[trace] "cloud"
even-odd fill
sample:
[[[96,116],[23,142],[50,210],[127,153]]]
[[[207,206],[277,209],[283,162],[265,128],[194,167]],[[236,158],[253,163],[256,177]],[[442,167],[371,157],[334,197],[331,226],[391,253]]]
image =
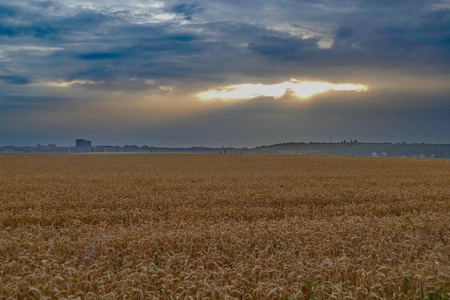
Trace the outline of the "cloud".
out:
[[[6,6],[2,6],[1,8],[0,6],[0,17],[10,17],[14,15],[15,14],[14,10]]]
[[[10,75],[0,75],[0,81],[2,81],[5,83],[11,84],[14,85],[24,85],[29,84],[31,83],[31,79],[27,77],[22,76]]]
[[[436,10],[446,10],[450,9],[450,1],[448,0],[440,0],[442,1],[438,1],[432,5],[433,9]]]
[[[7,36],[11,37],[17,35],[17,32],[13,28],[7,27],[3,25],[0,24],[0,36]]]
[[[180,14],[184,16],[186,20],[191,20],[194,14],[202,12],[203,10],[202,6],[197,2],[193,3],[183,3],[175,5],[171,8],[171,11],[177,14]]]
[[[89,53],[83,54],[76,56],[80,59],[87,60],[94,60],[113,59],[117,59],[122,57],[126,54],[122,53],[117,53],[99,52],[95,52],[93,53]]]
[[[70,87],[80,85],[93,85],[102,83],[103,82],[98,82],[86,80],[76,80],[68,81],[60,80],[62,81],[58,81],[40,82],[34,83],[31,85],[40,86],[52,87],[63,88]]]
[[[16,51],[23,51],[42,52],[47,52],[60,51],[65,49],[61,47],[47,47],[43,46],[25,45],[2,45],[2,48],[7,51],[11,52]]]
[[[165,91],[171,92],[174,91],[174,88],[170,86],[159,86],[159,89]]]
[[[296,59],[294,60],[304,59],[310,56],[310,52],[315,51],[319,49],[319,44],[318,46],[319,38],[309,38],[303,39],[294,37],[286,38],[279,37],[273,36],[262,36],[252,41],[249,45],[249,49],[257,53],[268,57],[280,59],[285,60],[289,60]]]

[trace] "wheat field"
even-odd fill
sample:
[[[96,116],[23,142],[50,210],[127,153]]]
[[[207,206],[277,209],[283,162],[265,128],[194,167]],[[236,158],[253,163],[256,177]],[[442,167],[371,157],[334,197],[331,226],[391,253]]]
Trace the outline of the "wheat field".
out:
[[[299,299],[449,299],[450,293],[450,160],[361,158],[254,155],[97,154],[65,155],[6,155],[0,155],[0,299]]]

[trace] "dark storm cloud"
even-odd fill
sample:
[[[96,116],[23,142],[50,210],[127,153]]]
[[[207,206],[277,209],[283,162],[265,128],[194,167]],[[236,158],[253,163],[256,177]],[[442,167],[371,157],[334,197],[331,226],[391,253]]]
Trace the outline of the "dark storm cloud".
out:
[[[258,37],[250,43],[250,49],[256,53],[273,59],[288,60],[309,63],[313,62],[318,66],[330,67],[339,65],[345,62],[346,64],[369,65],[400,63],[406,63],[399,68],[408,68],[410,63],[421,65],[450,64],[450,10],[423,13],[418,20],[408,19],[399,22],[394,19],[389,23],[382,22],[374,23],[376,19],[372,12],[363,12],[359,15],[347,18],[343,25],[339,26],[334,35],[334,45],[328,49],[317,49],[318,38],[303,39],[296,37]],[[361,16],[368,16],[363,21]]]
[[[449,58],[448,38],[450,30],[450,10],[444,10],[434,11],[429,8],[431,1],[416,1],[412,4],[408,2],[401,6],[401,2],[392,1],[383,10],[379,7],[372,8],[370,4],[364,2],[365,9],[361,14],[345,20],[337,32],[336,37],[336,46],[342,49],[350,49],[356,47],[360,49],[357,53],[381,61],[400,60],[412,58],[425,64],[443,61],[438,57],[428,56],[420,57],[420,53],[432,50],[439,52]]]
[[[17,33],[14,29],[0,25],[0,36],[13,36],[17,34]]]
[[[52,89],[50,84],[85,80],[91,83],[77,85],[77,95],[72,102],[89,97],[88,92],[141,91],[169,93],[159,88],[165,86],[175,87],[174,98],[190,97],[200,91],[223,85],[260,82],[272,84],[288,80],[292,77],[316,78],[335,82],[356,80],[355,83],[393,84],[397,76],[410,76],[414,78],[445,81],[450,75],[450,5],[446,1],[404,0],[395,1],[345,0],[285,0],[275,1],[253,0],[201,0],[192,2],[176,1],[63,0],[45,1],[23,0],[0,0],[0,115],[4,114],[14,97],[21,97],[14,107],[40,107],[29,103],[58,103]],[[448,111],[443,99],[448,99],[447,92],[440,91],[440,100],[421,94],[414,97],[417,101],[401,102],[408,107],[409,114],[399,106],[386,108],[383,115],[389,115],[393,120],[389,124],[399,124],[409,119],[421,119],[430,128],[434,116],[441,121],[442,111]],[[288,123],[281,121],[283,115],[295,119],[294,115],[282,110],[279,103],[258,99],[258,105],[240,104],[230,108],[248,131],[264,128],[266,120],[247,110],[246,106],[257,109],[268,108],[260,114],[270,115],[270,110],[278,112],[276,129],[265,128],[269,132],[287,128]],[[233,119],[232,112],[218,111],[214,117],[200,116],[198,122],[193,119],[185,120],[179,126],[211,126],[217,119],[217,129],[227,125],[228,119]],[[359,107],[364,112],[370,109],[372,124],[376,119],[376,114],[383,111],[374,93],[368,102],[377,104],[371,108],[342,100],[334,109],[342,116],[348,116],[347,111]],[[297,125],[314,127],[313,121],[319,117],[305,107],[305,111],[295,111],[306,121]],[[393,101],[411,94],[406,90],[397,95],[382,94]],[[338,123],[318,126],[340,128],[348,127],[341,118]],[[27,102],[25,92],[19,88],[25,89],[35,100]],[[228,136],[230,131],[218,130]],[[406,83],[398,89],[408,89]],[[424,111],[428,117],[419,118]],[[246,121],[245,116],[251,116],[251,121]],[[441,108],[434,111],[433,105]]]
[[[0,81],[2,81],[5,83],[11,84],[14,85],[25,85],[31,83],[31,81],[29,78],[21,76],[9,75],[0,75]]]
[[[5,17],[10,17],[14,15],[15,14],[13,9],[10,8],[5,6],[6,7],[0,7],[0,18]]]
[[[197,2],[193,3],[185,3],[174,5],[171,10],[173,12],[178,14],[182,14],[185,18],[187,20],[191,20],[193,15],[203,10],[202,6],[198,3]]]
[[[1,99],[0,104],[0,111],[6,111],[6,110],[10,111],[19,110],[17,111],[32,109],[36,109],[48,108],[56,104],[63,102],[69,102],[74,99],[65,98],[46,96],[47,97],[27,95],[29,96],[10,96],[6,98]],[[7,126],[7,123],[3,123],[3,126]]]
[[[318,39],[310,38],[306,39],[294,38],[283,38],[271,36],[262,36],[257,38],[249,44],[249,48],[253,51],[260,54],[268,57],[281,59],[284,60],[291,60],[293,59],[298,60],[307,59],[306,55],[314,51],[318,51],[317,48]]]
[[[122,77],[150,76],[154,78],[160,70],[165,69],[160,76],[178,78],[184,71],[186,77],[201,72],[223,77],[230,73],[252,74],[249,64],[254,69],[273,64],[273,60],[291,61],[292,65],[299,67],[313,64],[321,68],[339,67],[344,63],[348,65],[368,65],[389,64],[393,61],[405,63],[400,68],[410,68],[409,62],[428,65],[449,63],[449,10],[433,11],[429,1],[399,2],[386,2],[386,6],[375,5],[370,1],[283,1],[275,3],[260,1],[239,2],[227,1],[173,3],[161,11],[161,15],[168,12],[178,16],[153,23],[145,23],[139,18],[143,16],[150,21],[157,17],[149,11],[133,11],[133,7],[124,5],[121,9],[107,10],[105,5],[99,7],[91,6],[69,7],[60,1],[19,1],[16,6],[5,5],[0,23],[0,34],[8,38],[7,43],[20,44],[29,43],[46,46],[62,47],[66,50],[58,54],[71,64],[70,60],[86,60],[95,64],[66,68],[63,74],[55,72],[59,79],[76,79],[77,74],[84,74],[83,79],[89,79],[88,74],[94,79],[104,76],[117,79],[117,71]],[[293,24],[293,28],[300,27],[301,19],[307,19],[312,15],[317,15],[315,22],[335,27],[334,31],[322,32],[315,36],[294,36],[287,31],[272,28],[264,21],[266,13],[276,17],[275,21]],[[248,14],[254,21],[238,21],[225,14],[220,21],[207,20],[208,14],[215,13],[225,10],[237,11],[243,7],[248,7]],[[334,45],[328,49],[319,49],[319,42],[325,35],[334,40]],[[41,64],[52,68],[52,55],[47,58],[41,58]],[[22,65],[28,69],[39,67],[25,59]],[[193,20],[197,22],[180,23],[180,20]],[[296,19],[291,18],[294,11],[297,15]],[[98,75],[93,74],[95,70],[101,70]],[[112,60],[116,61],[114,65],[108,64]]]
[[[79,60],[80,59],[87,60],[95,60],[112,59],[116,59],[121,58],[126,55],[123,53],[107,53],[99,52],[95,52],[93,53],[89,53],[78,55]]]

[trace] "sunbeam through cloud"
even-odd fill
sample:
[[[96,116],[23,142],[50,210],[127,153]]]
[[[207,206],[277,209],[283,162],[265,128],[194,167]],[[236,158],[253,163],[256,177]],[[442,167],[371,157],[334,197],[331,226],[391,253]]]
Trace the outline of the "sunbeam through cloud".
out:
[[[293,79],[290,80],[292,81],[269,85],[259,84],[244,84],[232,85],[209,90],[197,94],[198,98],[204,101],[216,99],[227,100],[237,100],[252,99],[258,97],[271,97],[278,98],[290,92],[296,97],[302,99],[308,98],[320,93],[323,93],[329,91],[349,91],[362,92],[368,90],[368,86],[361,84],[344,83],[342,84],[335,84],[327,82],[315,81],[300,81]]]

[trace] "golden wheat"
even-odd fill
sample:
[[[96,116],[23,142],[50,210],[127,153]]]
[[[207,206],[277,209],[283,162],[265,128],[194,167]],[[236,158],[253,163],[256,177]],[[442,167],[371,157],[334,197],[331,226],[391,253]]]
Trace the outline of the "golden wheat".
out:
[[[387,299],[444,299],[450,297],[450,161],[441,160],[355,158],[245,155],[199,155],[104,154],[100,155],[0,155],[0,299],[59,298],[104,299],[192,298],[197,299]]]

